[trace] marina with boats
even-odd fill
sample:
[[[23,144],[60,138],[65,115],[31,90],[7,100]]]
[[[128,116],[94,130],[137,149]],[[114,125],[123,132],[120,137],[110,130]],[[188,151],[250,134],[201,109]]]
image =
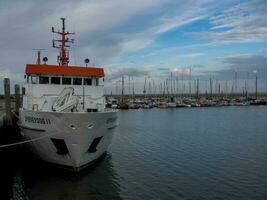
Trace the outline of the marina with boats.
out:
[[[104,89],[105,73],[103,67],[87,66],[91,62],[87,57],[84,61],[85,66],[69,66],[69,57],[68,44],[75,41],[68,36],[75,34],[65,30],[65,18],[61,18],[63,28],[57,32],[52,26],[52,32],[59,35],[60,39],[53,39],[53,47],[59,49],[59,54],[57,58],[57,64],[47,64],[48,57],[41,58],[41,50],[37,51],[36,64],[27,64],[25,68],[25,84],[20,88],[16,83],[14,96],[10,94],[10,79],[4,78],[4,94],[0,106],[0,126],[12,126],[20,129],[20,139],[13,143],[0,145],[0,147],[5,147],[23,144],[37,157],[42,160],[73,171],[78,171],[92,164],[105,155],[112,139],[115,128],[118,124],[117,109],[147,109],[156,108],[161,109],[217,107],[232,106],[246,106],[267,105],[267,93],[258,92],[258,81],[256,75],[255,84],[255,91],[249,93],[246,80],[242,93],[237,93],[237,72],[235,76],[231,92],[221,91],[220,83],[212,84],[214,80],[210,79],[210,92],[206,84],[205,94],[200,92],[199,79],[193,81],[195,93],[193,91],[190,68],[188,76],[188,92],[184,82],[182,82],[182,93],[178,92],[179,86],[178,77],[173,79],[173,74],[163,83],[159,85],[157,90],[155,85],[145,79],[143,92],[138,94],[134,90],[134,83],[128,85],[130,90],[125,95],[124,80],[123,74],[121,84],[121,94],[106,94]],[[219,91],[214,91],[214,86]]]
[[[142,95],[137,95],[134,99],[129,96],[120,97],[122,96],[107,96],[107,106],[112,108],[125,109],[137,109],[141,108],[145,109],[154,108],[184,108],[207,107],[211,107],[234,106],[250,106],[263,105],[267,105],[267,97],[265,93],[261,93],[257,98],[253,97],[245,97],[239,94],[235,94],[230,97],[224,97],[220,95],[216,95],[216,94],[212,97],[204,97],[207,95],[204,95],[197,97],[193,95],[188,95],[183,97],[180,95],[176,95],[168,97],[165,97],[161,95],[150,95],[149,97],[145,97]]]
[[[267,200],[267,64],[267,0],[207,1],[194,1],[178,0],[156,1],[151,0],[131,1],[114,0],[40,1],[33,0],[23,1],[1,1],[0,2],[0,124],[0,200],[143,200],[163,200],[168,199],[195,200]]]
[[[232,80],[229,76],[227,80],[220,80],[204,77],[199,78],[197,75],[193,76],[192,68],[191,66],[187,68],[183,68],[181,72],[177,73],[177,71],[169,72],[169,75],[159,79],[158,77],[146,76],[143,82],[138,82],[136,83],[132,77],[128,75],[128,81],[125,81],[125,76],[123,73],[122,77],[115,82],[116,88],[115,92],[111,89],[109,95],[106,91],[107,106],[111,108],[127,109],[148,108],[178,108],[183,107],[187,108],[196,107],[206,107],[237,106],[260,105],[267,105],[267,85],[264,91],[258,89],[259,82],[257,72],[253,71],[252,73],[246,72],[246,77],[238,78],[240,76],[236,70]],[[244,71],[239,72],[244,75]]]
[[[25,198],[30,194],[33,200],[45,190],[50,198],[62,198],[62,192],[72,197],[80,198],[92,196],[119,199],[121,195],[126,199],[132,199],[136,194],[135,189],[130,189],[133,182],[136,189],[142,185],[142,190],[138,189],[139,198],[148,193],[151,200],[155,196],[150,191],[151,177],[156,178],[156,183],[163,182],[168,183],[171,179],[174,184],[165,184],[154,190],[159,191],[163,186],[171,200],[176,196],[177,180],[188,180],[186,184],[182,181],[179,186],[190,194],[194,186],[191,174],[198,178],[204,175],[198,172],[206,171],[215,173],[200,185],[208,185],[213,181],[217,181],[224,190],[231,190],[234,184],[237,191],[232,192],[246,198],[247,184],[242,182],[248,175],[247,170],[253,175],[252,182],[260,180],[264,183],[264,170],[258,178],[258,171],[252,168],[259,165],[262,169],[267,165],[260,160],[250,162],[254,157],[249,146],[264,146],[266,123],[263,122],[266,117],[267,93],[260,92],[256,89],[254,93],[201,93],[197,90],[196,94],[190,93],[162,93],[125,94],[122,88],[121,94],[113,95],[107,95],[104,91],[104,69],[100,67],[87,67],[89,60],[86,59],[85,66],[68,66],[68,52],[61,47],[57,65],[48,65],[45,57],[41,62],[41,52],[38,52],[36,64],[27,64],[25,71],[25,85],[21,86],[16,84],[12,95],[10,89],[12,80],[5,78],[3,83],[4,87],[4,96],[0,96],[0,154],[4,162],[0,167],[3,185],[8,189],[13,188],[12,192],[7,191],[5,195],[14,199],[18,196]],[[65,174],[66,169],[76,172],[80,172],[74,180],[69,180],[70,175]],[[248,114],[246,125],[241,127],[236,126],[244,114]],[[254,199],[256,193],[258,197],[266,196],[264,188],[257,192],[251,192],[250,196]],[[217,164],[218,155],[226,156],[226,165]],[[242,167],[250,165],[246,170],[235,170],[241,162],[246,162]],[[227,175],[231,177],[236,175],[235,171],[241,171],[230,185]],[[72,188],[77,188],[77,183],[82,190],[70,190],[65,186],[70,183]],[[51,180],[60,183],[54,186],[56,190],[51,190]],[[251,134],[257,134],[260,126],[260,134],[251,141]],[[225,142],[225,146],[231,144],[230,148],[221,148],[221,141]],[[144,170],[143,165],[153,170],[151,174]],[[248,147],[238,149],[243,143]],[[118,112],[118,109],[129,110],[125,112]],[[227,174],[217,177],[222,171]],[[222,118],[228,115],[226,123]],[[240,149],[245,156],[240,157]],[[240,183],[244,190],[240,192]],[[96,196],[94,191],[101,191]],[[10,177],[15,179],[8,183]],[[166,194],[158,194],[166,198]],[[263,152],[260,148],[258,155]],[[241,144],[240,137],[244,140]],[[164,152],[160,147],[165,147]],[[228,168],[234,163],[233,168]],[[167,168],[172,171],[163,170]],[[115,137],[112,141],[115,130]],[[63,30],[59,34],[64,34]]]

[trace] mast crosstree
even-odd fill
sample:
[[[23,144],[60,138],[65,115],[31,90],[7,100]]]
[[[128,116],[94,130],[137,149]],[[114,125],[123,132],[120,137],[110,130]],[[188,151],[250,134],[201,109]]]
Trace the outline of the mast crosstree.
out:
[[[62,30],[60,31],[55,31],[53,26],[52,28],[52,33],[56,33],[60,35],[61,37],[61,39],[53,39],[53,47],[56,48],[60,49],[60,53],[57,58],[60,66],[68,66],[69,60],[69,51],[66,49],[71,46],[67,45],[69,43],[74,43],[74,39],[71,39],[66,36],[70,35],[74,35],[76,33],[72,32],[66,32],[65,29],[65,18],[61,18],[62,22]],[[58,45],[56,45],[56,43],[57,41]]]

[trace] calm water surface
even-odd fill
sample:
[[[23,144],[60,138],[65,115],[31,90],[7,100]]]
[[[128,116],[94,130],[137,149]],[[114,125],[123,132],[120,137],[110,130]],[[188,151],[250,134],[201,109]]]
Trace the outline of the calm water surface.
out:
[[[106,157],[91,168],[86,170],[79,174],[72,174],[54,169],[35,161],[21,149],[9,149],[1,152],[0,191],[0,199],[121,199],[250,199],[267,199],[267,106],[257,107],[233,107],[211,108],[133,110],[119,112],[120,125],[117,129]]]

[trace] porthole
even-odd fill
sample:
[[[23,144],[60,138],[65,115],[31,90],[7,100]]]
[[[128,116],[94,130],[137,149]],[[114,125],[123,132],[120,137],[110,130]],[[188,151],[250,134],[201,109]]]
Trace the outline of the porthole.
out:
[[[93,124],[89,124],[87,127],[90,129],[94,128],[93,127]]]
[[[75,125],[71,124],[73,125],[70,125],[70,128],[74,130],[76,129]]]

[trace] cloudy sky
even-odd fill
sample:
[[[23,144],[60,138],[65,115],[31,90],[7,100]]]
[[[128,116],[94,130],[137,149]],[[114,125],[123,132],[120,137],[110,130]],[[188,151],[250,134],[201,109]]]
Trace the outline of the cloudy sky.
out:
[[[23,79],[24,68],[26,63],[35,63],[36,57],[34,49],[40,48],[47,49],[41,54],[49,59],[48,64],[56,63],[57,50],[51,47],[53,36],[51,32],[51,27],[59,28],[61,24],[59,18],[63,17],[67,18],[66,22],[67,30],[75,32],[75,44],[71,49],[71,65],[83,65],[84,58],[89,57],[92,65],[104,66],[107,74],[107,83],[109,90],[117,85],[122,74],[126,74],[126,79],[134,80],[136,89],[141,88],[145,80],[159,84],[172,75],[179,80],[188,78],[189,66],[192,70],[192,80],[199,79],[203,86],[210,77],[225,86],[226,82],[231,86],[236,71],[240,90],[244,85],[244,80],[248,81],[252,91],[255,74],[259,77],[259,90],[266,91],[267,82],[267,0],[226,0],[222,1],[210,0],[193,1],[189,0],[77,0],[11,0],[0,0],[0,66],[1,90],[2,90],[2,77],[10,77],[14,82],[21,83]]]

